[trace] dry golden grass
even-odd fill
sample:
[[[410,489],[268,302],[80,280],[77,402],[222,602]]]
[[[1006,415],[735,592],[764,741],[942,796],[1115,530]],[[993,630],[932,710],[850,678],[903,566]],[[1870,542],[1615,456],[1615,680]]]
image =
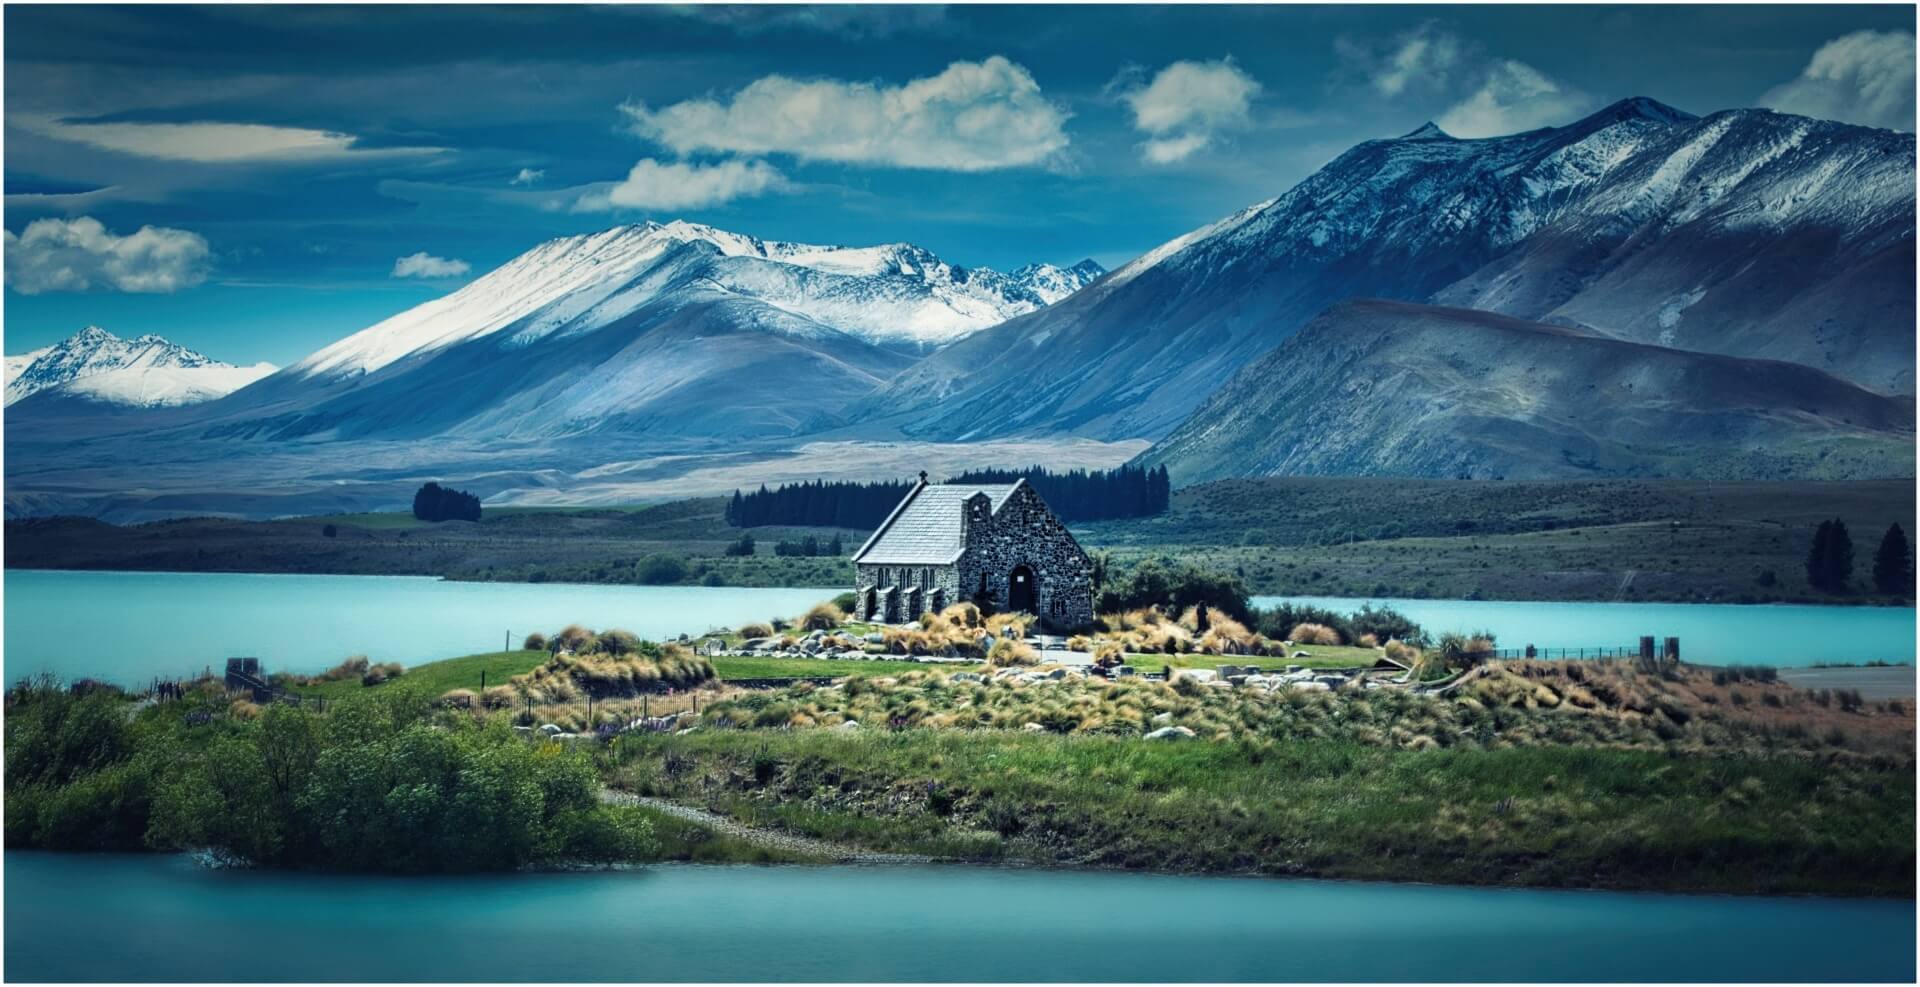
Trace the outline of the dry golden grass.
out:
[[[1331,628],[1321,624],[1307,622],[1296,625],[1289,633],[1289,639],[1298,644],[1337,646],[1342,643],[1339,634]]]
[[[799,622],[801,628],[808,631],[817,630],[831,630],[846,622],[847,616],[839,607],[830,602],[822,602],[809,609]]]

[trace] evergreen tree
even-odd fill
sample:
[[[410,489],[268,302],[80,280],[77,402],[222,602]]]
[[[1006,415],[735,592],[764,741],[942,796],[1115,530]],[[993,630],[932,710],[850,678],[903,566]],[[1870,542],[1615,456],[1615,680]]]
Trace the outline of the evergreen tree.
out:
[[[1896,523],[1889,527],[1875,553],[1873,565],[1873,578],[1876,591],[1885,594],[1909,599],[1914,595],[1914,578],[1913,557],[1910,545],[1901,527]]]
[[[1833,593],[1846,592],[1852,577],[1853,553],[1851,539],[1842,520],[1822,521],[1816,531],[1806,564],[1809,584],[1818,589]]]
[[[1817,589],[1825,589],[1832,541],[1832,521],[1822,521],[1817,527],[1806,562],[1806,573],[1808,584]]]

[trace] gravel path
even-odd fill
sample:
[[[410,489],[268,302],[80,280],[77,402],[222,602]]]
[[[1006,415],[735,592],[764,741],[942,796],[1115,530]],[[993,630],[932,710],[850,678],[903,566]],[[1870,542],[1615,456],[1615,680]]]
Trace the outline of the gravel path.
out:
[[[935,858],[923,855],[871,852],[855,846],[771,830],[751,827],[717,813],[656,798],[610,789],[602,789],[600,797],[603,802],[615,805],[641,806],[707,827],[715,831],[759,846],[823,858],[842,864],[921,864],[934,862]]]

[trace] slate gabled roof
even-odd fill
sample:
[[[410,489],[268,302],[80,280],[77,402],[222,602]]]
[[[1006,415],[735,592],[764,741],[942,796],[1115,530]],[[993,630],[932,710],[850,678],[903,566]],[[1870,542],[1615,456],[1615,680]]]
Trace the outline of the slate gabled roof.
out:
[[[854,557],[854,563],[921,565],[950,564],[959,557],[965,546],[963,504],[976,494],[985,493],[990,499],[990,509],[997,512],[1020,483],[1004,485],[978,485],[922,484],[915,487]]]

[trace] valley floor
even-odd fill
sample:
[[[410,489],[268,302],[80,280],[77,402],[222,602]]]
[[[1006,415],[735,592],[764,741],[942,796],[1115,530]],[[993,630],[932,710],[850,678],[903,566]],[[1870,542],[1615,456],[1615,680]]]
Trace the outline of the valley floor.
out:
[[[1494,482],[1381,479],[1286,478],[1219,482],[1179,490],[1163,516],[1074,525],[1084,548],[1109,552],[1120,568],[1165,555],[1235,574],[1254,594],[1418,598],[1599,601],[1887,603],[1866,590],[1873,546],[1890,523],[1915,531],[1910,481],[1708,483],[1696,481]],[[8,521],[4,560],[9,568],[432,575],[461,580],[762,586],[849,586],[853,575],[846,557],[780,557],[772,551],[778,541],[839,536],[847,553],[864,541],[865,530],[754,528],[755,556],[725,554],[744,530],[727,526],[721,498],[703,498],[635,508],[489,507],[482,522],[422,523],[406,514],[350,514],[263,521],[193,518],[120,527],[89,519],[59,518]],[[1856,548],[1854,591],[1838,595],[1809,587],[1803,571],[1807,548],[1817,522],[1835,516],[1848,522]]]

